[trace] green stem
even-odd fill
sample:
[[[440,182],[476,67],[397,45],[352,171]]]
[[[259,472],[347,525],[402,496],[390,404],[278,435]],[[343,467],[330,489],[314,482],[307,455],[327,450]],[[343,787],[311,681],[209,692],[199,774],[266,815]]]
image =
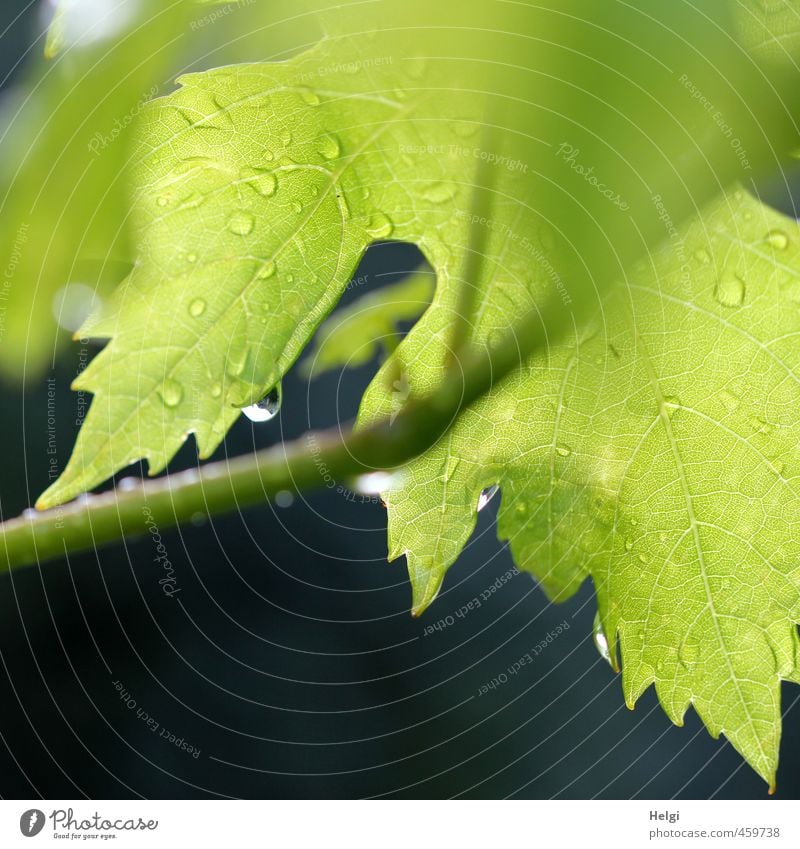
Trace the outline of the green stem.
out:
[[[393,422],[384,420],[368,427],[342,433],[340,428],[308,435],[270,449],[142,483],[133,488],[84,497],[72,503],[33,515],[29,513],[0,525],[0,544],[5,554],[0,568],[11,568],[94,548],[101,544],[143,534],[149,527],[168,528],[189,520],[198,514],[215,515],[264,502],[281,490],[308,490],[321,487],[330,479],[346,479],[364,472],[396,468],[425,452],[448,430],[457,415],[546,343],[547,336],[566,324],[571,315],[558,301],[540,312],[534,309],[493,349],[463,349],[449,368],[444,380],[433,394],[411,402]]]

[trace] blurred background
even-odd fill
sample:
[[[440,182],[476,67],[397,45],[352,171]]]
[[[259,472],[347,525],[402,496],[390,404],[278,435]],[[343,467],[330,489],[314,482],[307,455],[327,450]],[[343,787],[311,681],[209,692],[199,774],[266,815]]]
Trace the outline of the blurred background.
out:
[[[419,621],[409,617],[410,591],[403,561],[386,564],[385,510],[374,498],[353,492],[349,481],[336,481],[334,488],[308,495],[288,494],[277,503],[160,534],[170,566],[168,570],[152,536],[65,560],[0,575],[0,789],[3,798],[280,797],[764,798],[767,788],[724,740],[713,741],[692,711],[681,729],[671,726],[650,688],[632,713],[624,706],[619,680],[593,646],[594,598],[589,584],[568,604],[552,606],[528,575],[515,573],[509,551],[495,539],[497,497],[484,508],[471,543],[448,577],[440,597]],[[67,345],[47,375],[25,388],[3,384],[0,437],[4,449],[0,487],[2,518],[18,515],[45,488],[53,455],[62,468],[72,448],[82,401],[68,386],[93,350]],[[217,456],[238,455],[354,417],[361,394],[378,365],[306,381],[295,374],[285,380],[282,413],[270,423],[256,424],[241,418]],[[5,0],[0,11],[0,79],[10,86],[30,50],[41,50],[41,16],[34,3]],[[344,304],[416,268],[421,256],[409,246],[386,243],[371,248],[344,296]],[[800,798],[800,688],[784,684],[784,736],[778,798]],[[171,464],[172,471],[197,464],[191,442]],[[547,645],[514,676],[507,669],[543,641]]]

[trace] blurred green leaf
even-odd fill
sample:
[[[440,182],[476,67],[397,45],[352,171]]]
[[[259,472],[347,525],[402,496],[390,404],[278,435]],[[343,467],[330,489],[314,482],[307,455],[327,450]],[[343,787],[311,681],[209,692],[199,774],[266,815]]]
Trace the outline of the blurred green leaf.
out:
[[[183,27],[184,2],[165,4],[152,0],[60,5],[48,43],[48,53],[56,57],[49,63],[37,58],[31,64],[24,82],[6,93],[1,105],[0,166],[0,262],[3,272],[0,306],[0,370],[11,377],[37,373],[53,355],[55,336],[52,312],[57,291],[71,283],[109,284],[105,263],[131,257],[126,225],[128,212],[126,175],[130,150],[126,132],[146,103],[165,88],[164,73]],[[86,261],[92,267],[91,277],[86,277]]]
[[[431,301],[435,286],[435,277],[431,271],[420,271],[400,280],[384,286],[377,291],[364,294],[345,309],[338,310],[322,324],[316,334],[314,344],[303,365],[304,373],[311,377],[318,377],[330,370],[342,367],[353,368],[366,364],[381,350],[391,354],[398,344],[398,324],[419,318]]]

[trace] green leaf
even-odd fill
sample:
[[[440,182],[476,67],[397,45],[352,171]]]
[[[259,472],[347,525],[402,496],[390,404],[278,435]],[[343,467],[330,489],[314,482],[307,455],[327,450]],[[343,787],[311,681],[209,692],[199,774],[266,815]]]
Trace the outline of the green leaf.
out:
[[[366,364],[381,350],[391,354],[398,344],[397,327],[399,323],[417,319],[430,303],[433,295],[435,282],[431,271],[419,271],[403,279],[385,286],[376,292],[369,292],[355,300],[347,309],[339,310],[323,323],[316,334],[314,346],[303,364],[304,372],[311,377],[317,377],[333,369],[342,367],[353,368]]]
[[[432,450],[409,466],[398,489],[383,495],[389,515],[390,558],[407,555],[417,615],[428,606],[475,526],[478,498],[484,487],[500,485],[499,536],[509,542],[516,563],[533,574],[553,599],[567,599],[589,575],[595,583],[602,623],[613,659],[621,647],[624,693],[629,707],[652,682],[668,716],[678,725],[691,703],[715,737],[721,733],[773,787],[780,743],[780,679],[799,681],[797,624],[800,611],[800,227],[739,191],[718,202],[686,230],[675,231],[668,247],[607,294],[594,323],[548,351],[473,406]],[[427,383],[427,374],[445,354],[439,334],[446,295],[442,291],[398,350],[411,391]],[[490,345],[492,328],[514,319],[511,285],[503,278],[483,310],[474,338]],[[391,404],[380,375],[364,400],[362,420],[388,414]],[[520,251],[506,256],[508,280],[523,270],[528,258]],[[503,240],[494,233],[490,242],[498,252]],[[550,282],[541,274],[538,286],[544,291]]]
[[[53,61],[34,60],[23,83],[5,93],[0,118],[5,128],[0,140],[0,190],[4,199],[0,211],[0,265],[3,269],[0,303],[0,371],[13,377],[39,372],[53,355],[54,333],[51,313],[57,291],[75,281],[107,286],[115,280],[112,259],[128,260],[131,254],[126,232],[127,188],[125,179],[130,151],[125,133],[145,104],[159,92],[183,20],[184,4],[148,0],[112,5],[87,17],[80,4],[60,5],[46,48]]]
[[[665,234],[656,194],[677,222],[741,172],[741,163],[705,107],[697,102],[671,68],[680,67],[699,80],[736,124],[755,161],[770,161],[795,138],[766,92],[757,98],[741,70],[741,51],[723,32],[725,4],[700,12],[649,0],[637,14],[616,6],[601,28],[593,22],[590,0],[572,0],[573,17],[558,2],[553,9],[471,0],[462,6],[456,27],[447,12],[421,0],[400,4],[385,1],[342,8],[322,19],[329,36],[314,49],[285,63],[240,65],[182,78],[182,89],[148,106],[141,122],[141,147],[132,177],[136,189],[131,214],[138,248],[136,267],[103,312],[90,321],[82,333],[113,340],[74,384],[96,395],[65,474],[40,498],[39,507],[53,506],[99,484],[117,470],[143,457],[154,475],[194,432],[202,458],[212,454],[243,407],[259,400],[281,379],[337,300],[368,244],[388,237],[418,244],[448,294],[471,250],[473,185],[482,160],[491,165],[489,219],[504,230],[507,248],[527,255],[525,271],[502,293],[520,309],[533,304],[528,279],[536,266],[550,268],[551,286],[542,304],[543,321],[555,337],[576,320],[575,310],[589,311],[597,293]],[[502,251],[496,268],[486,265],[473,285],[483,292],[503,269]],[[442,370],[430,369],[425,388],[434,388]],[[479,133],[488,113],[493,133]],[[450,319],[439,311],[442,332]]]

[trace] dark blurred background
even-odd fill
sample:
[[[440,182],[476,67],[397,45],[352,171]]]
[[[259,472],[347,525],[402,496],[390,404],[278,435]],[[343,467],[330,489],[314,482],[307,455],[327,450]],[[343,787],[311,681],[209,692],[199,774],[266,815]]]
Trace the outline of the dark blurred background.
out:
[[[597,653],[591,635],[595,605],[590,585],[566,605],[552,606],[528,575],[507,576],[514,563],[495,536],[496,499],[480,513],[478,529],[435,604],[419,621],[409,617],[410,591],[403,563],[386,564],[385,510],[372,499],[354,495],[343,480],[339,488],[301,496],[163,534],[175,581],[171,598],[163,592],[164,572],[151,537],[0,576],[0,794],[5,797],[317,797],[764,798],[767,788],[724,740],[712,741],[692,711],[682,729],[670,725],[650,688],[632,713],[624,707],[619,680]],[[68,346],[50,373],[26,388],[2,386],[0,504],[5,519],[28,507],[48,483],[47,378],[54,380],[57,460],[63,468],[74,440],[78,398],[68,388],[82,357],[78,344]],[[376,363],[359,370],[307,382],[293,375],[284,382],[284,403],[279,419],[258,426],[242,418],[218,454],[238,455],[352,417]],[[5,0],[0,11],[0,78],[7,84],[42,29],[36,7],[22,0]],[[408,245],[373,246],[344,298],[346,303],[419,264],[419,254]],[[784,685],[785,720],[778,797],[800,797],[800,688]],[[483,695],[477,693],[561,624],[561,632],[533,663]],[[501,578],[501,589],[461,619],[453,614]],[[172,470],[197,464],[192,443],[172,463]]]

